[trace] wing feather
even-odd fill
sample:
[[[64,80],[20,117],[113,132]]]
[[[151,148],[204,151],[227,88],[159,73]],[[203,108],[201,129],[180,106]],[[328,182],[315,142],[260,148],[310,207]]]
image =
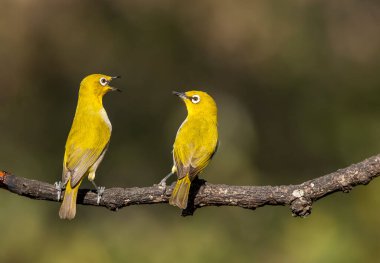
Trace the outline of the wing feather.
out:
[[[189,122],[186,120],[181,126],[177,133],[177,134],[173,149],[173,157],[177,170],[177,176],[179,180],[189,173],[190,177],[193,178],[204,170],[203,169],[207,166],[217,149],[218,141],[218,135],[216,125],[211,125],[203,120]]]
[[[83,178],[91,166],[96,162],[103,152],[109,142],[111,132],[108,128],[107,124],[103,122],[98,122],[94,121],[92,125],[91,124],[87,118],[85,123],[90,123],[87,127],[79,126],[74,125],[76,120],[75,119],[65,147],[65,154],[63,168],[62,181],[66,184],[71,179],[71,186],[75,187],[79,181]],[[75,130],[74,127],[80,127]],[[91,128],[91,134],[88,132]]]

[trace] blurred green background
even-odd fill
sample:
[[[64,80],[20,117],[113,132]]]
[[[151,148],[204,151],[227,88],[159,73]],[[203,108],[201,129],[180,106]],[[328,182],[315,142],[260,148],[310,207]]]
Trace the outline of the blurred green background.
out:
[[[264,0],[207,0],[186,2],[165,0],[113,1],[70,0],[50,1],[1,0],[3,13],[0,17],[0,122],[0,168],[21,176],[51,182],[60,180],[65,140],[74,114],[79,83],[86,74],[101,73],[124,76],[113,85],[125,91],[107,95],[104,103],[113,126],[113,134],[109,150],[97,174],[97,183],[106,186],[148,186],[158,182],[172,168],[171,148],[177,129],[186,115],[185,107],[170,91],[200,89],[208,92],[218,101],[221,148],[203,176],[210,182],[240,185],[295,184],[336,170],[380,152],[380,73],[380,1]],[[58,219],[59,203],[31,200],[0,190],[1,236],[0,262],[244,262],[376,262],[380,254],[380,194],[380,183],[376,180],[367,186],[355,188],[350,194],[335,194],[314,204],[312,215],[306,219],[292,218],[288,207],[266,207],[253,211],[227,207],[199,209],[193,217],[182,218],[178,209],[165,205],[127,207],[116,213],[100,208],[79,206],[76,219],[70,222]]]

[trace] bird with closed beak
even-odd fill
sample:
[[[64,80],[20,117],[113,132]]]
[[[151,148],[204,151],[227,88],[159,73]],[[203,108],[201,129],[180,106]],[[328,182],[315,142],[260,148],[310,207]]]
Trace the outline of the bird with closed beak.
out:
[[[186,209],[188,203],[188,199],[191,183],[204,169],[207,166],[217,150],[218,142],[217,115],[217,107],[215,102],[212,97],[205,92],[199,91],[190,91],[186,92],[172,92],[182,99],[186,106],[188,114],[186,118],[178,130],[173,147],[173,156],[174,164],[170,174],[160,181],[160,185],[164,186],[168,177],[175,173],[177,174],[177,181],[170,198],[169,203],[182,209]]]

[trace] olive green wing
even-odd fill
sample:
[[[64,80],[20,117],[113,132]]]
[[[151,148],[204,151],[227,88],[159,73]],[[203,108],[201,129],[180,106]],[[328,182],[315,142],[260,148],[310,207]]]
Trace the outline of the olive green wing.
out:
[[[187,119],[185,119],[185,120],[178,129],[173,147],[173,159],[178,179],[180,179],[184,177],[189,173],[191,160],[191,155],[189,154],[190,148],[187,141],[188,137],[189,124]]]
[[[191,155],[189,154],[188,147],[185,146],[187,145],[176,145],[175,143],[175,146],[173,150],[173,157],[177,172],[177,176],[179,180],[180,179],[186,176],[189,172],[191,167],[190,168],[191,162]]]
[[[66,146],[63,167],[62,181],[65,185],[70,179],[71,184],[71,188],[77,185],[92,165],[99,159],[106,147],[109,142],[109,135],[108,138],[96,137],[95,135],[94,140],[91,144],[92,147],[84,147],[75,143],[67,144]],[[74,140],[81,142],[80,138],[79,140]]]
[[[190,169],[190,177],[193,178],[202,172],[209,163],[217,151],[218,147],[218,140],[216,139],[214,143],[213,141],[205,143],[206,147],[205,146],[201,147],[201,150],[196,151],[193,155],[191,162]]]
[[[177,177],[180,179],[189,174],[190,178],[194,178],[198,174],[206,167],[217,150],[218,140],[218,135],[217,128],[208,126],[203,130],[198,128],[192,129],[187,125],[182,125],[182,129],[177,134],[176,140],[174,144],[173,155],[174,160],[177,170]]]
[[[85,174],[88,170],[97,160],[101,155],[102,151],[93,148],[89,149],[85,149],[77,148],[72,152],[67,155],[67,159],[64,165],[62,180],[66,184],[70,179],[71,187],[75,187]]]

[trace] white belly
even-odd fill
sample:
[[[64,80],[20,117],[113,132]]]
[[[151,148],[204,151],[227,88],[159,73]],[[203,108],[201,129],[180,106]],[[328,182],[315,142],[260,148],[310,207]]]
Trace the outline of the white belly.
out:
[[[112,126],[107,114],[104,108],[103,107],[100,111],[100,114],[102,118],[109,128],[111,132],[112,129]]]

